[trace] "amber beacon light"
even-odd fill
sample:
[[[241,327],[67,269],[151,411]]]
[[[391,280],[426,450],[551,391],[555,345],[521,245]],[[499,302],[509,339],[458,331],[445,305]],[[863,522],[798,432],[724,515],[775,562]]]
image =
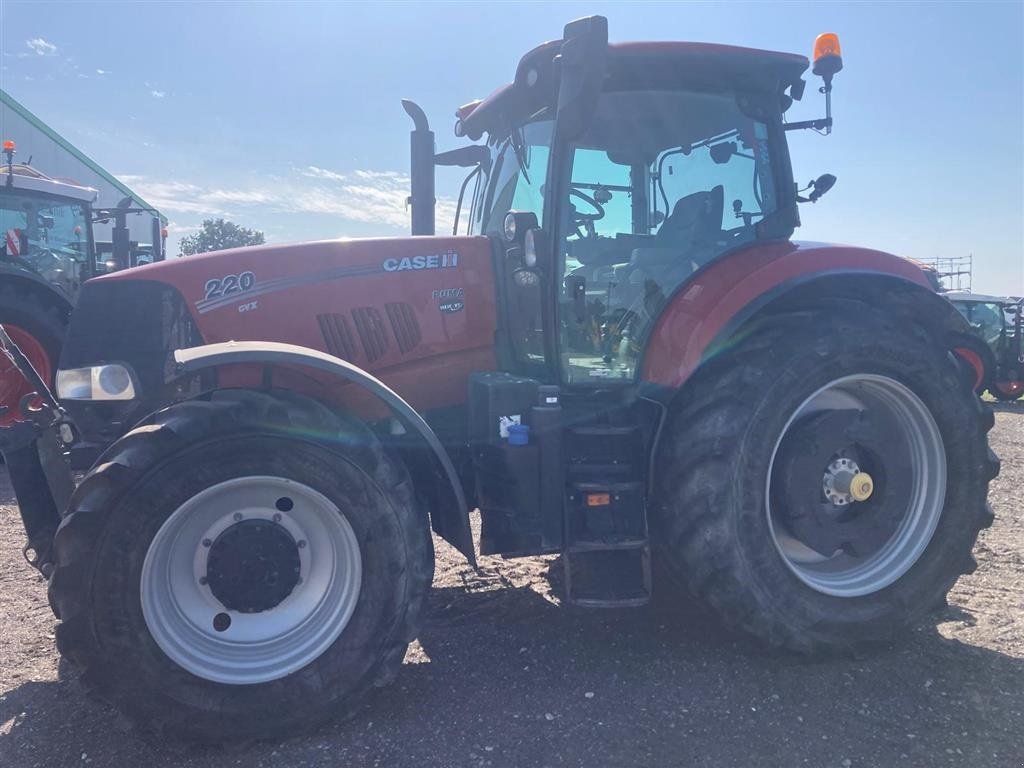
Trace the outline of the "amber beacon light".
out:
[[[813,54],[813,66],[812,70],[814,74],[823,77],[828,85],[835,74],[842,70],[843,65],[839,37],[834,33],[824,33],[817,36],[815,40]]]

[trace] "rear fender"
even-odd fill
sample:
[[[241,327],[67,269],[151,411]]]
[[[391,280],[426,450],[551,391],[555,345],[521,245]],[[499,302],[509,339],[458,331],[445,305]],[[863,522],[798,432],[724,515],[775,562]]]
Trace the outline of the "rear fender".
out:
[[[178,350],[174,354],[178,374],[189,375],[224,366],[248,365],[311,368],[357,386],[382,404],[404,428],[403,444],[408,445],[411,441],[420,454],[429,457],[427,461],[414,462],[409,467],[416,489],[431,500],[431,523],[434,530],[457,549],[475,566],[475,559],[466,500],[452,460],[432,429],[412,407],[388,386],[359,367],[324,352],[291,344],[249,341],[220,343]]]
[[[915,310],[932,315],[930,326],[940,328],[952,351],[956,335],[970,330],[952,304],[933,291],[923,270],[912,261],[881,252],[857,248],[780,244],[753,252],[738,252],[709,266],[684,283],[672,297],[656,323],[644,353],[641,378],[653,394],[659,392],[670,397],[709,359],[728,351],[730,342],[754,317],[771,306],[811,296],[826,300],[830,297],[856,299],[882,307],[888,302],[913,303]]]

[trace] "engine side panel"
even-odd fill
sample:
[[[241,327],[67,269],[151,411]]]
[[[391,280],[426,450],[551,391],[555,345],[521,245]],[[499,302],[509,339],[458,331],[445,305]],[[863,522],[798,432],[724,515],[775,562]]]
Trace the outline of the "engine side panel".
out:
[[[882,252],[848,246],[786,242],[758,246],[733,253],[713,263],[693,276],[671,297],[670,302],[657,321],[645,349],[641,377],[643,382],[674,389],[682,385],[698,367],[712,345],[722,333],[746,317],[753,308],[761,306],[783,287],[828,274],[856,274],[875,273],[895,277],[931,289],[923,271],[915,262]]]
[[[227,341],[276,341],[326,351],[374,374],[421,412],[465,403],[469,372],[494,369],[495,294],[489,240],[482,237],[426,237],[323,242],[229,250],[149,265],[102,278],[96,281],[151,280],[174,286],[183,298],[205,344]],[[311,375],[282,372],[275,384],[311,390]],[[248,384],[255,371],[225,369],[220,385]],[[373,410],[359,393],[350,390],[343,396],[362,411]]]

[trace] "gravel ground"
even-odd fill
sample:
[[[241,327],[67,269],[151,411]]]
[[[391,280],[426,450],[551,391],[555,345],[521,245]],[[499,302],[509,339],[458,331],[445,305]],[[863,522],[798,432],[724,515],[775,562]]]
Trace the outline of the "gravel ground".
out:
[[[438,569],[425,632],[411,649],[396,684],[379,692],[356,718],[289,741],[213,750],[146,741],[131,733],[113,710],[86,698],[56,654],[44,584],[21,559],[22,535],[8,484],[0,484],[0,766],[247,766],[659,766],[1023,766],[1024,756],[1024,402],[999,408],[991,441],[1004,466],[990,490],[997,521],[978,541],[978,572],[961,579],[950,595],[950,608],[926,621],[900,643],[857,657],[808,660],[769,651],[757,643],[726,632],[697,604],[670,613],[657,606],[633,611],[586,611],[559,607],[560,563],[547,557],[510,561],[483,557],[481,573],[475,575],[450,548],[438,541]]]

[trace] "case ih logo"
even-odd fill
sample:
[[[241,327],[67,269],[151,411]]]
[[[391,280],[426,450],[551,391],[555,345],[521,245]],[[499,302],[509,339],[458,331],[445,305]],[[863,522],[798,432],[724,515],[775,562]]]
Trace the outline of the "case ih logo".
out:
[[[386,259],[382,265],[383,269],[388,272],[458,267],[458,255],[453,249],[443,253],[410,257]]]

